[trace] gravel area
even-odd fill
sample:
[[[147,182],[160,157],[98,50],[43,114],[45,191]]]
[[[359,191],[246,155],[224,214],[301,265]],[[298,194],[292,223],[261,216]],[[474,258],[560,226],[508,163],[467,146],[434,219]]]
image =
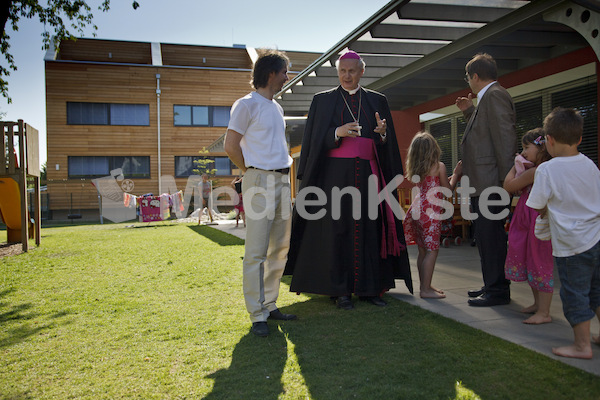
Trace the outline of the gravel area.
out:
[[[22,244],[20,243],[9,244],[7,243],[3,243],[1,244],[0,245],[0,258],[17,255],[22,253]]]

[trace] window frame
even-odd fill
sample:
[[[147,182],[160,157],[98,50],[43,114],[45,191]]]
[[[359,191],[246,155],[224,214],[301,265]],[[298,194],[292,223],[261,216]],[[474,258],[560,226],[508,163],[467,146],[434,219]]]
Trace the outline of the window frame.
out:
[[[125,170],[123,174],[126,179],[151,179],[151,160],[150,156],[113,156],[81,155],[75,156],[70,154],[67,158],[67,175],[68,179],[94,179],[109,176],[111,171],[117,168],[122,168],[125,162],[117,163],[117,159],[122,158],[142,158],[147,166],[147,172],[133,174]],[[76,159],[92,159],[105,159],[106,163],[106,171],[103,171],[96,174],[76,174],[72,172],[72,162]]]
[[[66,125],[76,125],[85,126],[89,125],[102,126],[150,126],[150,115],[149,104],[141,103],[109,103],[87,102],[76,102],[66,101]],[[113,119],[113,114],[117,111],[112,109],[121,106],[133,106],[136,108],[144,107],[143,123],[112,123]],[[102,108],[101,112],[103,113],[102,118],[103,122],[98,122],[86,120],[84,117],[84,105],[91,108],[97,107]],[[80,115],[78,119],[72,114],[78,111]],[[129,113],[129,115],[138,115],[137,111],[134,113]],[[93,113],[92,118],[96,118],[98,116]],[[79,106],[79,110],[74,109]],[[123,114],[127,115],[128,113]]]
[[[227,124],[218,124],[214,121],[219,118],[215,118],[215,114],[219,111],[227,109],[227,115],[230,115],[231,106],[219,106],[197,105],[173,104],[173,127],[227,127],[229,120],[227,117]],[[176,123],[176,107],[185,108],[189,108],[189,124],[183,123]],[[207,111],[207,123],[196,123],[194,120],[194,108],[205,108]]]
[[[213,166],[216,167],[217,158],[220,159],[227,160],[229,165],[229,169],[227,173],[221,173],[218,169],[214,176],[232,176],[233,164],[230,159],[226,156],[196,156],[174,155],[174,166],[175,178],[186,178],[195,175],[193,169],[195,168],[194,161],[200,159],[212,159],[214,162]],[[191,170],[187,168],[187,171],[192,171],[188,174],[182,174],[178,173],[178,160],[181,158],[192,158],[192,165]],[[210,169],[216,169],[215,167]]]

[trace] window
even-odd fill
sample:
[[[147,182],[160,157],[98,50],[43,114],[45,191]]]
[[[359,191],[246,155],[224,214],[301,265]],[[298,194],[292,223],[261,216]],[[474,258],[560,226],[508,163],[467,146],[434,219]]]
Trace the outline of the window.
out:
[[[192,125],[192,116],[191,107],[187,106],[174,106],[174,125],[187,126]]]
[[[192,108],[192,118],[191,125],[208,126],[209,124],[209,120],[208,107],[203,107],[195,106],[193,107]]]
[[[77,103],[67,102],[67,124],[104,125],[108,125],[108,104],[100,103]]]
[[[72,125],[113,125],[136,126],[149,126],[149,104],[122,104],[67,102],[67,124]]]
[[[68,159],[68,174],[69,178],[76,178],[95,177],[108,176],[110,172],[110,169],[108,161],[108,157],[96,156],[89,156],[85,157],[81,156],[70,156]]]
[[[535,98],[519,101],[515,101],[515,107],[517,119],[516,120],[516,130],[518,142],[517,145],[518,151],[522,151],[521,139],[525,133],[531,130],[543,126],[543,120],[542,116],[543,114],[542,97],[538,94]]]
[[[123,172],[124,177],[129,179],[136,178],[150,178],[150,157],[146,156],[113,156],[111,161],[111,170],[117,168],[121,168]]]
[[[96,178],[110,175],[110,171],[118,168],[122,168],[124,177],[129,179],[140,178],[150,178],[150,156],[68,156],[68,178]]]
[[[435,139],[438,143],[441,149],[441,161],[445,164],[447,169],[450,170],[452,166],[452,145],[451,134],[452,136],[451,121],[447,120],[437,124],[433,124],[430,129],[430,132]]]
[[[227,127],[229,123],[230,117],[230,111],[231,107],[213,107],[213,122],[212,126],[221,127]]]
[[[211,106],[174,105],[174,126],[200,126],[221,127],[225,127],[228,125],[230,117],[230,107]]]
[[[195,169],[197,169],[197,165],[194,161],[201,159],[207,159],[212,160],[215,162],[210,164],[209,169],[216,169],[215,175],[220,176],[224,176],[231,175],[231,163],[229,158],[220,156],[212,157],[190,156],[175,156],[175,173],[176,177],[187,177],[196,174]]]
[[[124,125],[145,126],[149,126],[149,105],[141,104],[110,104],[110,125]]]

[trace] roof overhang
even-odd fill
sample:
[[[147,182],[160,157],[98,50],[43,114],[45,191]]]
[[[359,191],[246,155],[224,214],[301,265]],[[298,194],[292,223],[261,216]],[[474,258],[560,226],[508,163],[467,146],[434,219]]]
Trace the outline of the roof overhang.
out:
[[[386,94],[392,110],[403,110],[466,88],[463,78],[465,64],[476,52],[490,53],[497,61],[499,76],[528,67],[591,45],[598,56],[600,52],[598,29],[600,25],[600,2],[584,0],[571,1],[561,0],[411,0],[391,1],[286,84],[276,96],[288,116],[307,114],[314,93],[339,85],[334,64],[342,50],[349,48],[361,54],[367,66],[360,84]]]

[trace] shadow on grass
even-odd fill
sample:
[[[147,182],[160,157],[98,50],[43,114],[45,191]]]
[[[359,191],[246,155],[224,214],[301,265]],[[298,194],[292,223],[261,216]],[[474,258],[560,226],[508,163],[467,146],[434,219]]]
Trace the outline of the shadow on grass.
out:
[[[244,245],[244,240],[237,237],[213,228],[203,225],[193,225],[188,227],[193,231],[222,246],[231,246]]]
[[[52,327],[52,323],[40,323],[46,316],[35,311],[34,305],[30,303],[26,303],[13,305],[3,300],[16,290],[13,288],[0,292],[0,348],[8,347],[22,342],[28,338]],[[47,317],[54,320],[67,316],[69,313],[65,311],[60,311]]]
[[[235,347],[229,368],[220,370],[207,377],[215,380],[212,392],[206,396],[204,400],[229,399],[248,399],[277,400],[283,391],[283,386],[281,381],[287,357],[287,347],[284,334],[271,326],[271,332],[268,338],[260,338],[251,333],[246,334]]]
[[[283,395],[287,398],[336,399],[358,398],[363,399],[400,398],[404,399],[553,398],[560,392],[568,398],[570,394],[563,393],[567,387],[577,388],[579,398],[596,398],[600,385],[595,376],[564,366],[558,362],[451,320],[427,312],[419,308],[386,296],[388,307],[377,307],[355,299],[355,309],[350,311],[338,310],[327,296],[310,296],[309,300],[282,307],[282,312],[298,314],[298,321],[268,321],[271,334],[265,339],[246,334],[235,347],[230,366],[209,376],[215,380],[213,390],[206,398],[210,400],[240,398],[275,399]],[[543,384],[531,385],[530,373],[543,379]],[[524,367],[524,359],[529,373],[515,373]]]
[[[230,366],[209,376],[215,380],[213,390],[205,399],[255,398],[260,399],[276,399],[283,394],[291,398],[331,399],[362,398],[454,398],[456,377],[435,377],[436,385],[445,388],[441,397],[439,390],[430,397],[417,396],[413,386],[426,387],[425,383],[412,379],[412,373],[404,374],[402,363],[410,363],[403,354],[402,337],[385,326],[401,321],[405,313],[403,309],[394,305],[382,310],[366,303],[357,303],[354,311],[337,310],[334,304],[327,296],[311,296],[310,300],[281,308],[282,312],[298,314],[298,321],[268,321],[271,334],[266,338],[259,338],[249,333],[243,337],[234,349]],[[286,360],[297,359],[300,376],[291,370],[286,370]],[[371,328],[365,329],[365,324]]]

